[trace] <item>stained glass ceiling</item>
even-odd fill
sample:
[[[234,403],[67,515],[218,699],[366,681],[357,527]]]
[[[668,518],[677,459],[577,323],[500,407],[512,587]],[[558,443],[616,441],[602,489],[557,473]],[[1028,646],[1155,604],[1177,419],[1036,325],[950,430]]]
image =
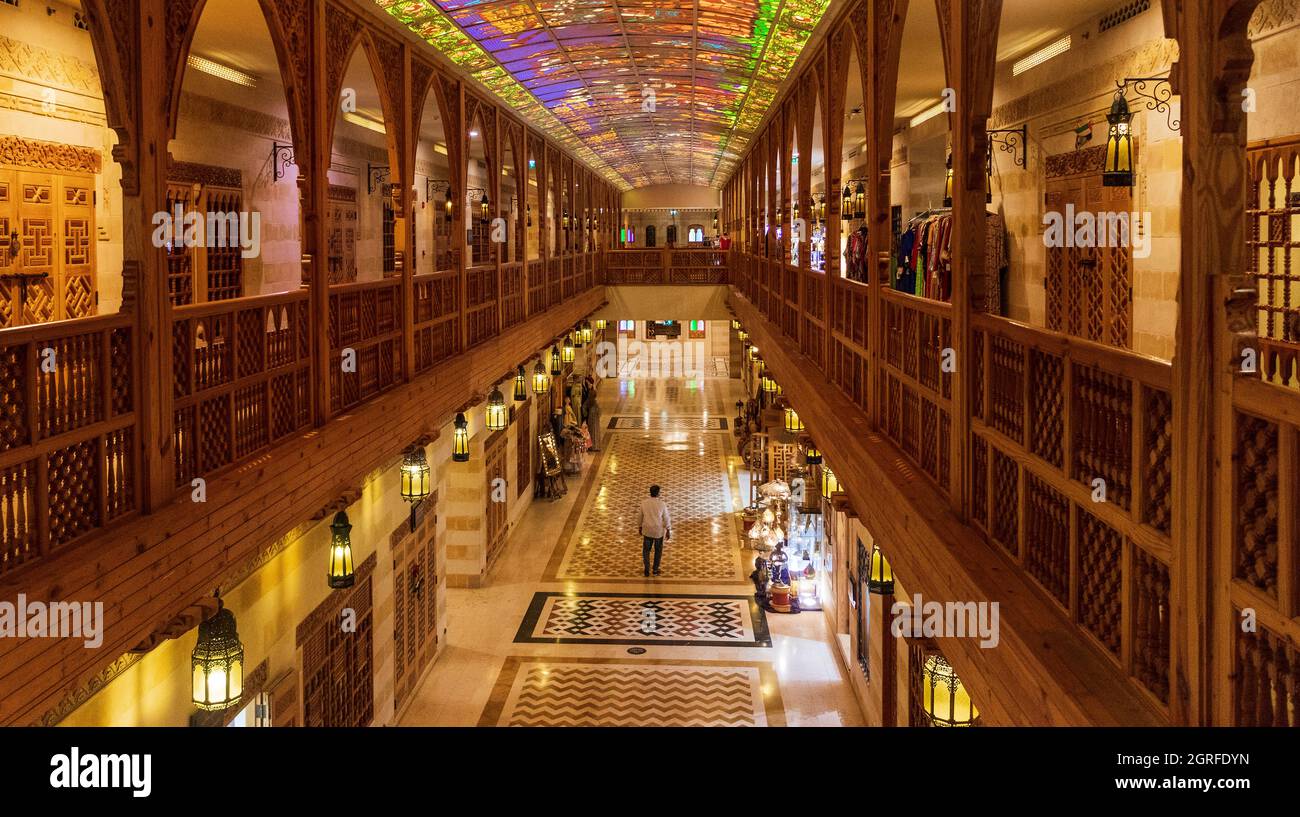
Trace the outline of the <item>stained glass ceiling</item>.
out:
[[[623,189],[669,183],[717,186],[727,178],[824,12],[830,0],[374,0],[380,6],[501,97],[503,101]]]

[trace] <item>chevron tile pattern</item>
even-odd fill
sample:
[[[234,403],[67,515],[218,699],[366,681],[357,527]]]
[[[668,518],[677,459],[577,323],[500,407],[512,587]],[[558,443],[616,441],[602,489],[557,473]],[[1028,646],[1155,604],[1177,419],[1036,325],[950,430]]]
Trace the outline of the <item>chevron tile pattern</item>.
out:
[[[561,580],[639,579],[643,576],[642,541],[639,531],[639,506],[650,484],[661,483],[672,517],[674,538],[665,542],[661,567],[663,580],[744,582],[731,503],[732,497],[723,447],[731,442],[727,435],[699,432],[617,432],[609,434],[600,473],[595,476],[593,500],[586,502],[570,536],[553,578]]]
[[[712,666],[626,662],[608,663],[592,661],[553,662],[519,659],[503,670],[503,674],[514,672],[503,701],[489,702],[479,725],[542,726],[762,726],[770,724],[763,691],[763,671],[758,665]],[[505,684],[498,682],[498,690],[505,691]]]
[[[515,639],[516,643],[656,644],[675,646],[771,646],[764,612],[750,596],[697,596],[677,594],[568,593],[538,592],[534,598]]]

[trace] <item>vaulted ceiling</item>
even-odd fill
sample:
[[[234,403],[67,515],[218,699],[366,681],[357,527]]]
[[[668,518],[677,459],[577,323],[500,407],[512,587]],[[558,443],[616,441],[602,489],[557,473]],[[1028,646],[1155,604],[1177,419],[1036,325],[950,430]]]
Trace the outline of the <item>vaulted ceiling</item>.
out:
[[[622,188],[672,183],[717,186],[726,180],[827,7],[829,0],[375,0],[377,4],[476,78],[531,121]]]

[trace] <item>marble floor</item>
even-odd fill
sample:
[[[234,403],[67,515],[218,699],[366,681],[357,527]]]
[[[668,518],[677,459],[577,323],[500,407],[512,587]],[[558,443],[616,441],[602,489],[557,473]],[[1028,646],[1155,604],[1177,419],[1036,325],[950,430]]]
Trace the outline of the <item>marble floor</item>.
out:
[[[601,450],[588,456],[580,479],[570,478],[568,495],[554,502],[537,501],[527,510],[482,588],[449,590],[447,643],[402,717],[403,725],[665,725],[817,725],[862,725],[862,718],[821,613],[768,614],[755,604],[747,574],[754,554],[741,548],[736,525],[744,479],[728,416],[741,393],[738,382],[724,378],[621,379],[602,382],[600,397],[603,419]],[[674,539],[665,543],[660,577],[643,578],[637,519],[639,504],[651,482],[660,484],[672,515]]]

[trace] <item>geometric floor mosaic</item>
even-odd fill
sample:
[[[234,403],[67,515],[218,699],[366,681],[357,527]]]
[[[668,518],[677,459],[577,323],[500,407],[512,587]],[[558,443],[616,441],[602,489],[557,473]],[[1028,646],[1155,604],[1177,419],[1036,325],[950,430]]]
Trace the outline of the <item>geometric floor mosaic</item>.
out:
[[[613,430],[661,430],[684,431],[726,431],[728,427],[727,418],[675,417],[651,416],[647,419],[645,415],[633,416],[629,415],[612,417],[607,428]]]
[[[774,673],[769,664],[753,662],[713,662],[627,661],[620,659],[537,659],[515,656],[507,659],[478,725],[484,726],[746,726],[785,725]]]
[[[515,639],[515,643],[657,644],[670,646],[771,647],[764,611],[748,596],[669,594],[580,593],[540,592],[535,594]]]
[[[598,472],[589,484],[592,495],[573,510],[580,515],[567,526],[568,536],[562,535],[548,572],[550,580],[643,580],[642,541],[638,526],[639,507],[651,484],[659,484],[671,515],[673,538],[664,541],[660,578],[680,582],[745,583],[735,525],[730,482],[724,447],[730,441],[726,435],[701,432],[619,432],[608,434]]]

